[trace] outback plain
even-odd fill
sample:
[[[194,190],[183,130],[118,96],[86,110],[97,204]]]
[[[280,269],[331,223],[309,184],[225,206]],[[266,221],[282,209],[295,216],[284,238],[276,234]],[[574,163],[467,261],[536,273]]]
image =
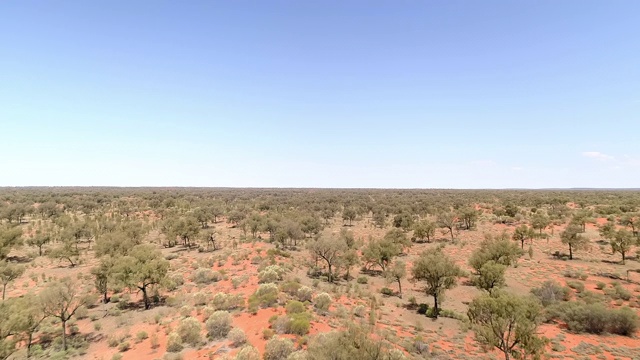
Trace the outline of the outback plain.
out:
[[[629,190],[427,190],[166,188],[1,188],[0,193],[0,274],[3,286],[0,307],[0,359],[236,359],[241,360],[338,359],[640,359],[638,332],[640,309],[640,264],[639,260],[640,192]]]

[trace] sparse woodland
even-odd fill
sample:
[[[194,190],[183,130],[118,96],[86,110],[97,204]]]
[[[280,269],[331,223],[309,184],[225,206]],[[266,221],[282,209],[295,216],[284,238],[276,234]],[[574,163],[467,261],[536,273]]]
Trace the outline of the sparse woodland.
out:
[[[284,360],[289,359],[435,359],[640,358],[638,331],[640,308],[640,191],[578,190],[389,190],[148,188],[1,188],[0,193],[0,279],[3,287],[0,305],[0,359],[183,359],[199,358]]]

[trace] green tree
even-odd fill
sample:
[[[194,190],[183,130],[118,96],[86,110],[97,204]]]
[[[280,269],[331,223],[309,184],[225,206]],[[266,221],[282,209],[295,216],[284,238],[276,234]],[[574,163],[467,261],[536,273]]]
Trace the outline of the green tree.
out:
[[[388,268],[384,275],[388,283],[397,282],[399,289],[399,297],[402,298],[402,286],[401,282],[404,277],[405,279],[406,273],[406,267],[405,263],[399,260],[396,260],[391,267]]]
[[[77,243],[71,239],[65,239],[62,243],[50,250],[48,254],[49,257],[60,261],[65,260],[69,263],[70,267],[75,267],[80,261],[80,252],[77,246]]]
[[[356,219],[357,213],[355,209],[350,207],[348,207],[343,210],[343,216],[342,214],[343,220],[344,221],[349,221],[349,226],[352,226],[352,221]]]
[[[0,260],[6,259],[12,249],[21,246],[23,242],[22,239],[22,229],[18,227],[8,226],[4,226],[0,225]]]
[[[480,210],[476,210],[473,206],[467,206],[459,209],[459,216],[465,229],[468,230],[475,228],[475,224],[480,216],[481,212]]]
[[[51,283],[39,293],[40,305],[43,313],[48,316],[56,317],[61,321],[62,327],[62,336],[63,348],[66,352],[67,348],[66,336],[67,338],[66,324],[75,314],[79,307],[89,304],[90,297],[80,293],[79,286],[69,278],[63,278],[62,280]]]
[[[362,251],[364,260],[368,264],[377,265],[381,268],[382,272],[386,271],[387,267],[395,257],[399,256],[402,252],[402,246],[386,239],[375,240],[371,239],[369,241]]]
[[[501,287],[505,285],[505,273],[507,266],[502,264],[499,264],[492,260],[490,260],[481,267],[476,279],[475,280],[475,285],[479,288],[491,293],[496,289]]]
[[[332,271],[334,266],[338,265],[341,260],[341,258],[347,250],[345,242],[338,238],[330,237],[321,237],[314,241],[310,242],[308,248],[312,256],[315,256],[321,259],[327,264],[328,270],[328,281],[333,283],[333,275]]]
[[[480,296],[474,299],[469,306],[468,317],[473,325],[477,341],[482,344],[494,347],[503,352],[505,360],[509,360],[512,356],[521,359],[528,357],[539,359],[544,352],[546,339],[538,336],[537,329],[543,320],[542,309],[538,302],[531,298],[525,297],[520,297],[500,292],[497,294]]]
[[[98,293],[102,295],[104,304],[109,302],[108,293],[109,287],[109,283],[112,279],[114,268],[116,261],[109,255],[104,255],[100,260],[99,265],[91,269],[91,273],[94,277],[94,285]]]
[[[412,246],[412,243],[405,233],[401,230],[397,228],[393,228],[387,232],[384,236],[383,240],[388,241],[398,246],[403,250]]]
[[[573,258],[573,251],[579,249],[586,247],[588,243],[588,239],[581,234],[582,230],[581,226],[576,224],[569,224],[566,228],[560,235],[562,243],[569,246],[569,259],[572,260]]]
[[[584,233],[586,230],[586,224],[589,223],[594,223],[595,221],[593,217],[593,213],[591,210],[587,209],[578,209],[574,214],[572,218],[571,223],[572,224],[580,225],[581,230],[580,232]]]
[[[114,276],[123,284],[131,288],[136,288],[142,292],[145,309],[149,309],[152,304],[148,295],[148,291],[150,287],[160,285],[166,278],[169,267],[169,263],[162,255],[160,251],[150,244],[142,244],[135,246],[127,256],[119,258],[114,266]]]
[[[550,225],[551,221],[547,215],[538,212],[532,216],[531,223],[532,228],[539,231],[539,235],[542,235],[542,231],[547,227]]]
[[[513,240],[518,241],[519,241],[521,245],[521,249],[524,249],[524,244],[526,240],[533,239],[536,235],[534,229],[527,226],[527,225],[524,224],[516,228],[512,236]]]
[[[431,240],[435,235],[436,223],[432,222],[427,219],[417,222],[414,226],[414,238],[421,240],[427,239],[427,242],[431,242]]]
[[[27,245],[37,247],[38,249],[39,256],[43,256],[43,246],[51,242],[51,234],[39,231],[34,235],[26,240]]]
[[[24,274],[25,268],[23,265],[11,263],[6,261],[0,261],[0,281],[3,287],[2,294],[2,300],[5,300],[6,286],[11,282],[15,280]]]
[[[27,358],[29,358],[31,354],[31,348],[33,341],[33,336],[39,327],[43,320],[47,318],[47,315],[43,313],[38,297],[30,293],[16,299],[16,304],[14,312],[14,322],[15,328],[22,336],[26,344],[27,350]]]
[[[503,233],[497,236],[485,235],[485,239],[481,242],[479,247],[472,253],[468,263],[475,271],[478,275],[482,273],[482,268],[487,262],[492,261],[500,265],[510,266],[516,262],[524,253],[522,249],[518,248],[517,244],[509,241],[509,236],[505,231]]]
[[[454,241],[454,230],[457,223],[457,215],[453,212],[442,212],[437,215],[437,221],[438,227],[445,229],[449,232],[452,241]]]
[[[386,215],[384,211],[378,210],[379,211],[374,211],[372,215],[372,220],[375,226],[381,228],[381,229],[385,227],[386,223]]]
[[[413,279],[425,282],[425,290],[426,294],[432,296],[434,300],[434,307],[433,316],[437,319],[439,312],[439,303],[443,300],[445,291],[452,288],[457,284],[457,279],[464,274],[461,269],[445,254],[439,249],[432,249],[424,251],[415,262],[412,271]]]
[[[632,233],[625,229],[617,230],[609,240],[612,248],[613,253],[620,253],[622,260],[621,262],[624,266],[626,258],[626,254],[628,254],[632,247],[638,243],[638,240],[634,237]]]

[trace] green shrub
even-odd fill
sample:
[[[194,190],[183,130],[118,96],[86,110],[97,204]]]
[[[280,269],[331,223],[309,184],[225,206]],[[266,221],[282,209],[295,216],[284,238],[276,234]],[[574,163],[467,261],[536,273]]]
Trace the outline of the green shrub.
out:
[[[418,305],[418,311],[417,309],[418,314],[425,315],[426,315],[429,309],[429,308],[428,304],[424,303],[422,303]]]
[[[577,281],[567,281],[567,286],[568,286],[573,289],[580,293],[581,292],[583,292],[585,287],[584,284],[584,283]]]
[[[277,285],[270,283],[266,283],[259,286],[257,290],[249,299],[249,305],[254,304],[263,307],[270,307],[276,305],[278,299],[278,295],[279,291]]]
[[[588,333],[599,334],[607,332],[621,335],[630,336],[637,330],[639,320],[637,314],[628,308],[623,308],[619,310],[606,308],[603,304],[597,303],[590,304],[574,302],[559,303],[548,309],[548,317],[552,319],[559,319],[567,324],[568,329],[577,333],[586,332]]]
[[[288,331],[287,333],[301,336],[307,334],[310,329],[310,320],[308,314],[304,313],[296,314],[292,316]]]
[[[165,349],[169,352],[180,352],[183,348],[182,342],[180,336],[177,332],[171,332],[168,337],[167,342],[167,349]]]
[[[290,315],[293,314],[302,313],[306,311],[306,307],[305,306],[302,302],[294,300],[292,300],[287,303],[286,308],[286,313]]]
[[[297,293],[297,297],[299,301],[304,302],[311,301],[312,299],[313,294],[313,290],[307,286],[303,286],[298,289]]]
[[[384,295],[388,296],[392,296],[394,295],[394,291],[391,289],[387,287],[385,287],[381,289],[381,293]]]
[[[284,338],[274,337],[267,341],[265,347],[265,351],[263,357],[264,360],[285,360],[294,350],[294,345],[292,341],[288,339]]]
[[[245,344],[247,340],[246,334],[245,333],[242,329],[238,328],[233,328],[228,334],[228,338],[231,342],[232,346],[237,347],[238,347]]]
[[[182,343],[186,343],[193,346],[196,346],[202,342],[201,331],[202,326],[198,320],[194,318],[189,317],[180,321],[177,332],[181,339]]]
[[[256,348],[250,345],[243,347],[238,353],[235,358],[235,360],[261,360],[260,354]]]
[[[357,283],[362,284],[367,284],[368,282],[368,277],[364,276],[361,276],[357,278]]]
[[[219,339],[223,338],[227,336],[231,329],[231,317],[229,313],[225,311],[217,311],[210,316],[205,325],[209,336],[214,339]]]
[[[141,342],[148,338],[148,336],[147,332],[143,331],[139,331],[136,335],[136,340],[137,342]]]
[[[226,310],[228,311],[243,308],[245,301],[242,294],[228,294],[220,292],[216,294],[213,298],[211,302],[212,307],[217,310]]]
[[[320,294],[319,294],[315,297],[313,302],[316,309],[322,312],[327,312],[332,302],[332,299],[330,295],[326,293],[322,293]]]
[[[207,268],[198,268],[192,277],[192,281],[198,284],[209,284],[220,281],[222,279],[222,275],[218,272]]]
[[[606,287],[606,283],[599,281],[601,282],[597,282],[596,287],[596,289],[601,290],[605,288]]]
[[[125,352],[129,350],[130,349],[130,345],[128,341],[123,341],[125,342],[120,343],[118,347],[118,350],[121,352]]]
[[[568,288],[562,286],[556,282],[552,281],[545,281],[539,288],[535,288],[531,289],[531,293],[538,298],[545,307],[562,301],[566,301],[570,300],[572,291]]]

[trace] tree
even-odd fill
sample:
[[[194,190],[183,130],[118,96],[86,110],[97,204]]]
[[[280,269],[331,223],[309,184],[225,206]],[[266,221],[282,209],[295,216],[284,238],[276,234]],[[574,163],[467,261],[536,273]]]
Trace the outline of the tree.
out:
[[[507,266],[502,264],[499,264],[492,260],[490,260],[483,265],[480,269],[478,276],[475,280],[475,284],[477,287],[490,293],[495,289],[499,288],[505,285],[505,273]]]
[[[350,271],[353,267],[358,265],[360,263],[360,259],[357,250],[349,248],[344,254],[341,259],[340,263],[340,267],[344,268],[345,272],[345,280],[349,281],[350,277]]]
[[[122,231],[115,231],[100,236],[96,239],[95,246],[95,254],[98,258],[107,255],[115,258],[116,257],[126,256],[137,243],[134,239],[126,234]]]
[[[593,219],[593,213],[591,210],[587,209],[580,209],[576,211],[576,212],[573,216],[571,223],[572,224],[580,225],[581,232],[584,233],[586,230],[586,224],[588,223],[592,223],[596,220]]]
[[[27,358],[30,358],[30,352],[33,341],[33,335],[41,324],[43,320],[47,318],[47,315],[43,313],[37,296],[30,293],[16,299],[16,304],[14,312],[14,322],[16,330],[23,336],[26,343],[27,351]]]
[[[638,233],[636,228],[638,224],[640,221],[640,215],[637,213],[627,213],[623,215],[622,215],[619,220],[619,224],[623,226],[630,227],[633,235],[638,237]]]
[[[588,243],[588,239],[581,235],[582,229],[580,225],[570,224],[560,235],[562,243],[569,246],[569,259],[572,260],[573,258],[573,251],[579,249],[584,248]]]
[[[402,298],[402,286],[401,281],[406,275],[406,267],[405,263],[397,259],[390,268],[386,271],[385,276],[388,282],[397,282],[399,289],[399,297]]]
[[[440,228],[447,229],[450,234],[452,242],[454,240],[454,229],[456,225],[457,219],[457,215],[452,212],[440,212],[437,217],[437,223]]]
[[[384,211],[380,210],[376,211],[374,211],[372,215],[372,222],[373,220],[375,226],[380,228],[384,228],[386,223],[386,215]]]
[[[68,261],[71,267],[75,267],[79,263],[80,259],[80,253],[76,243],[71,239],[67,239],[60,244],[49,252],[48,255],[51,259],[64,260]]]
[[[546,339],[538,336],[537,329],[543,320],[542,309],[538,302],[528,297],[519,297],[502,292],[492,295],[485,295],[475,298],[469,305],[468,316],[474,327],[476,339],[480,343],[494,347],[503,352],[505,360],[509,360],[511,356],[523,359],[527,356],[532,356],[537,359],[544,353],[544,347],[546,343]]]
[[[542,235],[542,231],[548,226],[549,226],[551,222],[548,216],[545,215],[541,213],[537,213],[535,214],[534,214],[531,220],[531,227],[534,229],[539,231],[539,235]]]
[[[632,246],[637,244],[637,240],[632,233],[625,229],[621,229],[614,232],[613,236],[610,239],[609,238],[613,253],[620,253],[622,259],[622,263],[624,266],[626,258],[626,254],[631,250]]]
[[[357,213],[354,208],[349,208],[344,208],[342,218],[343,216],[343,221],[349,221],[349,226],[352,226],[352,221],[356,219]]]
[[[474,228],[475,224],[479,217],[482,211],[477,210],[472,206],[467,206],[459,209],[459,216],[462,221],[463,225],[466,230],[470,230]]]
[[[425,290],[426,294],[432,296],[434,300],[434,307],[433,316],[437,319],[439,312],[439,304],[443,299],[445,291],[452,288],[457,284],[457,279],[464,274],[461,269],[445,254],[439,249],[431,249],[424,251],[415,262],[412,271],[413,279],[425,282]]]
[[[66,327],[67,321],[71,319],[79,308],[88,304],[91,298],[80,293],[79,286],[67,277],[61,280],[49,284],[38,296],[40,300],[40,305],[43,313],[48,316],[52,316],[58,318],[62,324],[62,335],[63,349],[67,351],[66,334]]]
[[[396,215],[393,220],[393,226],[396,228],[401,228],[406,231],[408,231],[413,226],[414,222],[413,218],[410,214],[406,213],[402,213],[397,215]]]
[[[114,259],[110,255],[106,255],[100,258],[100,262],[99,265],[91,269],[91,273],[94,277],[94,282],[95,288],[103,297],[103,302],[108,304],[109,300],[108,295],[109,283],[112,278],[113,273],[113,269],[115,265]]]
[[[8,359],[16,350],[17,336],[20,332],[20,330],[16,320],[17,305],[19,301],[18,298],[13,298],[0,302],[0,359]]]
[[[524,224],[516,228],[512,236],[513,240],[518,241],[521,243],[521,249],[524,249],[524,245],[525,241],[529,239],[533,239],[536,235],[534,230],[531,228]]]
[[[37,232],[35,236],[28,238],[26,241],[29,246],[34,246],[38,248],[39,257],[43,255],[43,247],[51,241],[51,237],[49,233],[47,233]]]
[[[213,251],[220,249],[220,245],[217,239],[217,233],[215,229],[208,229],[200,233],[201,237],[206,244],[207,249],[209,249]]]
[[[161,284],[165,280],[169,267],[169,263],[162,255],[160,251],[150,244],[141,244],[135,246],[127,256],[120,258],[114,266],[114,276],[123,284],[131,288],[136,288],[142,292],[145,309],[150,309],[151,303],[148,294],[149,287]]]
[[[496,237],[486,234],[485,239],[481,242],[479,247],[473,252],[469,260],[469,264],[479,276],[482,272],[482,268],[487,262],[492,261],[500,265],[510,266],[516,262],[519,257],[523,255],[523,250],[517,247],[517,244],[509,241],[509,235],[505,232],[504,232]]]
[[[392,243],[398,246],[403,250],[412,246],[412,242],[410,240],[403,231],[397,228],[393,228],[385,234],[383,239]]]
[[[318,239],[310,243],[308,248],[311,254],[318,257],[326,262],[328,269],[328,281],[333,282],[332,268],[338,264],[342,255],[346,252],[347,248],[346,244],[338,238],[328,237],[321,237]]]
[[[21,276],[25,272],[25,268],[23,265],[11,263],[6,261],[0,261],[0,280],[2,283],[3,288],[2,293],[2,300],[6,300],[5,299],[6,288],[8,284]]]
[[[402,253],[402,246],[386,239],[374,240],[370,239],[368,243],[361,253],[363,253],[363,257],[366,263],[378,265],[384,273],[387,267],[393,259]]]
[[[4,260],[9,254],[12,249],[18,247],[22,245],[22,229],[18,227],[6,226],[0,225],[0,260]]]
[[[431,238],[435,235],[436,223],[430,221],[425,219],[418,222],[414,225],[414,238],[421,240],[426,239],[428,243],[431,242]]]

